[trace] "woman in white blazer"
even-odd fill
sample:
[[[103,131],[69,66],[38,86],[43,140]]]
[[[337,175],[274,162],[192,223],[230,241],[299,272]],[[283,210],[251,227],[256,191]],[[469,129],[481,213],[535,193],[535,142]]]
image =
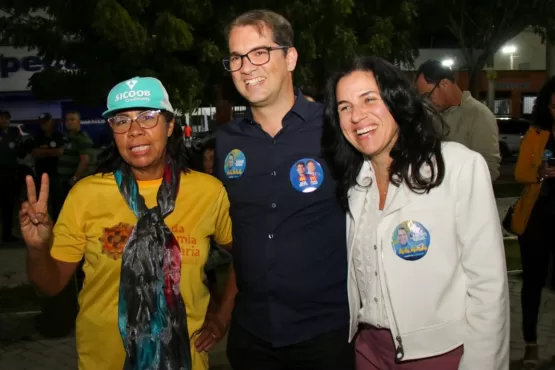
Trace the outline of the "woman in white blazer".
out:
[[[509,365],[509,309],[506,267],[501,229],[487,165],[480,155],[455,142],[444,142],[441,120],[425,99],[417,94],[405,74],[389,63],[377,57],[361,57],[330,79],[327,89],[323,145],[339,183],[338,195],[348,211],[348,288],[351,316],[350,340],[355,339],[357,370],[506,370]]]

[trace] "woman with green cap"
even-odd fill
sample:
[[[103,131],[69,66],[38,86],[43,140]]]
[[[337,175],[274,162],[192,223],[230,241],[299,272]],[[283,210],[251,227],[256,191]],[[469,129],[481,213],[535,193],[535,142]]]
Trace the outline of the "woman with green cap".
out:
[[[80,311],[77,320],[76,335],[80,370],[133,370],[137,369],[202,370],[209,369],[207,351],[225,334],[231,313],[235,291],[234,273],[230,276],[221,305],[216,309],[209,308],[210,294],[204,283],[204,268],[208,255],[211,236],[220,244],[230,249],[232,240],[228,197],[222,184],[214,177],[190,170],[180,126],[175,123],[173,110],[165,88],[158,79],[136,77],[117,84],[109,93],[105,115],[113,132],[113,145],[97,173],[78,182],[69,193],[55,227],[47,214],[48,176],[43,175],[40,193],[37,197],[33,178],[27,177],[28,200],[21,205],[20,217],[22,234],[28,248],[28,276],[39,289],[48,294],[56,294],[67,284],[84,256],[85,281],[79,297]]]

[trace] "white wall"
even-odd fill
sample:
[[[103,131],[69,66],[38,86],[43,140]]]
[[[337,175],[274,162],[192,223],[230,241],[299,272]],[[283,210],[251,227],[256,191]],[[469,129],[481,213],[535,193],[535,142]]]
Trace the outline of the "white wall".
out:
[[[514,45],[517,49],[513,56],[513,70],[546,70],[546,45],[541,41],[541,37],[535,33],[532,28],[528,28],[506,43],[506,45]],[[510,56],[499,50],[494,56],[494,65],[496,70],[510,70]]]

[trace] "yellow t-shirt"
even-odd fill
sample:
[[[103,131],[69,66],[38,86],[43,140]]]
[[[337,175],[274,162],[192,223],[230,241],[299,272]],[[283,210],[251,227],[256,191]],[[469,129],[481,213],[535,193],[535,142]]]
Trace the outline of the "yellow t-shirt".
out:
[[[80,311],[76,323],[77,348],[80,370],[122,370],[125,358],[125,353],[118,326],[118,302],[122,252],[136,219],[120,193],[112,175],[95,175],[83,179],[73,187],[66,200],[54,229],[54,241],[51,254],[57,260],[68,262],[78,262],[85,256],[84,272],[85,276],[83,288],[79,296]],[[197,353],[193,343],[199,336],[191,337],[203,324],[210,296],[204,282],[204,266],[208,257],[210,237],[214,236],[216,242],[221,245],[230,244],[232,240],[229,213],[229,202],[226,191],[220,181],[211,176],[193,171],[182,175],[175,210],[164,220],[178,240],[182,252],[181,291],[187,311],[187,321],[191,344],[193,370],[208,370],[208,357],[206,353]],[[156,196],[162,179],[150,181],[138,181],[139,190],[149,208],[156,206]]]

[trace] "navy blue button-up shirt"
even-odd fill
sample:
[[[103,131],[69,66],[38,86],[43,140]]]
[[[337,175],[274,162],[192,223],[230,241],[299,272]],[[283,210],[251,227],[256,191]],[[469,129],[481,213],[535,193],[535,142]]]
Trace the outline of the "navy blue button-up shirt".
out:
[[[336,185],[322,156],[320,143],[323,123],[323,108],[321,104],[309,102],[299,93],[294,106],[282,121],[283,128],[275,137],[271,137],[254,121],[250,112],[218,129],[214,172],[224,184],[228,192],[233,229],[233,254],[239,292],[235,300],[234,320],[246,330],[277,347],[298,343],[348,324],[349,317],[346,285],[347,271],[345,214],[336,197]]]

